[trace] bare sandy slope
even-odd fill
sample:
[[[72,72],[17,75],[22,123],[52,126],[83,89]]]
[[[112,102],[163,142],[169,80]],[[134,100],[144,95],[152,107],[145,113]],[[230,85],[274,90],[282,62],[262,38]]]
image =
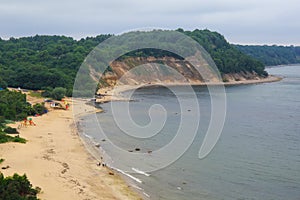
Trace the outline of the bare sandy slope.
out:
[[[236,81],[230,78],[228,82],[210,81],[212,82],[192,82],[186,83],[178,82],[180,83],[172,82],[166,82],[168,81],[153,83],[146,83],[148,84],[143,83],[134,85],[122,85],[124,84],[109,87],[105,87],[98,90],[98,94],[104,95],[100,98],[97,98],[96,102],[99,103],[105,103],[111,101],[126,101],[130,100],[123,97],[122,97],[121,93],[128,90],[134,90],[138,88],[154,86],[158,85],[171,86],[182,86],[186,85],[191,86],[191,85],[196,86],[222,85],[226,86],[233,85],[239,85],[258,84],[265,83],[274,82],[282,80],[282,78],[280,77],[269,75],[271,76],[269,76],[265,78],[261,78],[245,80],[240,80]]]
[[[73,120],[73,111],[55,110],[43,116],[39,117],[34,117],[33,120],[38,125],[20,129],[20,136],[28,140],[27,144],[10,143],[0,144],[0,157],[5,159],[1,166],[9,166],[9,168],[0,171],[6,175],[13,175],[13,173],[26,174],[33,185],[40,187],[42,191],[38,198],[49,200],[62,200],[113,199],[141,199],[126,184],[117,174],[109,169],[102,167],[96,165],[97,161],[86,151],[74,127]],[[91,107],[82,104],[82,109],[88,112],[91,111]]]

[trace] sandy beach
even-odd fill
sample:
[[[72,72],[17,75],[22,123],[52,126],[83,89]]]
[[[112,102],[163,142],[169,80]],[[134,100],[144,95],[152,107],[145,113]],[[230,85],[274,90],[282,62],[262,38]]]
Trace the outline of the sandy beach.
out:
[[[99,199],[103,200],[108,199],[121,199],[123,200],[142,199],[123,179],[118,173],[108,168],[96,165],[99,161],[88,152],[77,132],[74,121],[74,115],[81,115],[102,111],[85,104],[85,101],[79,100],[68,101],[77,106],[74,114],[72,105],[70,110],[53,110],[45,115],[32,118],[37,125],[21,128],[20,132],[20,136],[28,140],[27,144],[11,143],[0,144],[0,158],[6,159],[0,166],[9,166],[9,168],[1,171],[6,177],[15,173],[22,174],[26,174],[33,185],[41,188],[40,199],[51,200],[61,199],[86,200]],[[268,78],[256,80],[247,80],[230,82],[224,83],[224,85],[251,84],[278,81],[282,79],[274,76],[269,76]],[[97,99],[98,103],[102,103],[113,100],[126,100],[122,98],[114,95],[112,88],[106,88],[101,92],[107,94],[101,99]],[[127,90],[134,89],[143,86],[158,85],[152,83],[151,85],[121,86],[117,89],[117,93]],[[28,101],[36,103],[42,100],[28,96]],[[13,127],[18,127],[19,123],[10,125]],[[166,83],[165,85],[179,85]],[[205,85],[203,84],[195,83],[194,85]],[[215,85],[217,83],[210,83]]]
[[[0,144],[0,158],[4,158],[5,160],[0,167],[9,166],[9,168],[1,171],[5,176],[13,175],[14,173],[23,174],[25,173],[33,185],[41,188],[41,193],[37,196],[41,199],[50,200],[71,199],[75,200],[110,199],[120,199],[124,200],[128,199],[141,199],[125,182],[117,173],[105,167],[97,166],[97,160],[88,153],[77,133],[74,123],[72,110],[54,110],[44,115],[33,119],[37,126],[32,126],[21,128],[20,132],[20,136],[28,140],[27,144],[11,143]],[[80,108],[87,113],[94,112],[94,108],[86,105],[81,100],[74,103],[80,103]],[[12,125],[12,127],[17,127],[18,123]]]

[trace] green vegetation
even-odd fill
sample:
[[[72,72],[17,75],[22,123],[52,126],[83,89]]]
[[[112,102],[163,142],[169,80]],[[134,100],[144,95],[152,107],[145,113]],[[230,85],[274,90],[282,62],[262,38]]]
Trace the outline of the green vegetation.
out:
[[[275,45],[271,46],[263,45],[265,46],[252,45],[248,45],[244,46],[240,45],[236,45],[236,47],[244,53],[255,58],[260,61],[264,63],[265,65],[270,66],[286,64],[293,64],[300,63],[300,47],[288,46],[277,46]]]
[[[29,96],[37,98],[42,98],[41,92],[31,91],[29,92]]]
[[[7,88],[7,84],[0,76],[0,88],[2,89],[6,89]]]
[[[27,117],[28,114],[31,114],[32,108],[30,104],[26,102],[26,95],[19,92],[14,91],[2,90],[4,91],[0,91],[0,117],[4,118],[6,120],[21,120],[26,117]]]
[[[191,37],[199,43],[211,56],[218,68],[222,74],[231,73],[235,73],[244,71],[253,72],[253,71],[260,75],[265,76],[268,74],[264,70],[264,65],[260,62],[251,57],[246,55],[239,50],[233,45],[229,44],[222,35],[216,32],[212,32],[208,30],[199,30],[197,29],[193,31],[183,31],[182,29],[178,29],[178,30]]]
[[[102,35],[95,37],[90,37],[77,41],[72,38],[63,36],[41,36],[37,35],[33,37],[26,37],[18,39],[12,38],[8,40],[0,40],[0,85],[2,85],[1,78],[11,87],[18,87],[35,90],[47,87],[55,88],[56,87],[63,87],[68,89],[72,89],[75,76],[83,60],[92,49],[101,42],[111,36],[109,35]]]
[[[1,158],[0,160],[0,164],[4,162],[4,159]]]
[[[73,85],[76,74],[81,64],[90,51],[100,43],[112,35],[101,35],[94,37],[90,37],[77,41],[72,38],[63,36],[41,36],[37,35],[32,37],[25,37],[17,39],[13,38],[6,40],[0,39],[0,88],[6,88],[7,85],[11,87],[18,87],[35,90],[40,89],[47,89],[50,91],[58,87],[62,87],[66,89],[66,95],[70,96],[72,93]],[[215,62],[221,73],[229,73],[245,71],[255,72],[261,75],[266,75],[263,64],[256,60],[244,54],[234,46],[228,43],[223,36],[216,32],[212,32],[208,30],[203,30],[185,31],[179,28],[178,31],[190,36],[206,49],[210,54]],[[164,52],[159,50],[145,49],[144,50],[131,53],[131,56],[153,56],[157,57],[170,56],[177,56],[169,52]],[[132,34],[132,40],[135,36],[139,34]],[[121,43],[118,48],[123,49]]]
[[[259,75],[264,76],[268,76],[264,69],[264,65],[260,62],[249,56],[243,53],[233,45],[229,44],[226,40],[221,34],[207,30],[203,30],[185,31],[182,29],[177,29],[177,31],[182,33],[190,37],[200,44],[210,55],[214,61],[216,65],[222,74],[230,73],[249,72],[255,72]],[[126,39],[133,42],[139,40],[143,39],[143,42],[147,43],[147,40],[159,37],[158,40],[161,41],[160,46],[165,47],[172,47],[169,40],[165,38],[164,32],[168,32],[168,37],[172,38],[172,36],[175,38],[178,37],[170,31],[154,31],[145,33],[148,37],[141,38],[139,32],[127,34]],[[127,59],[126,58],[134,56],[135,57],[146,57],[153,56],[151,57],[161,58],[166,56],[170,57],[174,57],[178,59],[183,59],[178,55],[173,54],[175,53],[159,49],[147,48],[145,49],[137,50],[126,54],[122,56],[117,60]],[[189,43],[183,41],[178,41],[174,39],[174,45],[180,46],[180,43],[182,42],[181,51],[185,53],[188,52],[193,52],[189,46],[185,46]],[[113,48],[117,49],[114,51],[126,49],[126,46],[122,46],[118,44],[119,45]],[[156,32],[160,32],[157,34],[152,34]],[[101,51],[102,55],[106,53]]]
[[[17,174],[15,174],[11,177],[4,177],[2,173],[0,173],[0,199],[7,200],[38,200],[37,195],[40,190],[40,188],[33,188],[32,185],[27,178],[26,175],[21,176]]]
[[[47,110],[45,106],[44,107],[44,103],[38,103],[34,105],[32,106],[34,107],[32,107],[35,114],[37,114],[41,115],[45,113],[45,110]]]
[[[26,95],[16,91],[3,90],[1,91],[0,92],[0,124],[2,124],[7,120],[11,120],[16,121],[21,120],[27,117],[28,115],[43,114],[45,109],[46,109],[43,105],[39,104],[35,105],[32,107],[30,103],[26,102]]]
[[[10,91],[6,89],[1,91],[0,92],[0,143],[13,142],[26,143],[26,140],[22,138],[18,135],[14,137],[6,134],[18,134],[18,131],[14,128],[6,127],[5,123],[12,122],[9,120],[19,120],[24,118],[31,114],[38,112],[38,104],[33,107],[28,103],[26,101],[26,95],[19,92],[14,91]],[[39,189],[33,189],[32,186],[25,175],[21,176],[15,174],[11,177],[4,178],[3,173],[0,173],[0,199],[11,200],[36,200]],[[5,160],[1,158],[0,160],[0,164]]]
[[[9,134],[18,133],[16,129],[10,127],[6,127],[6,124],[12,121],[7,121],[10,120],[17,121],[25,118],[30,115],[41,114],[43,114],[46,108],[45,108],[43,104],[36,104],[32,106],[27,102],[26,101],[26,95],[16,91],[3,90],[1,91],[0,92],[0,143],[11,142],[17,142],[24,143],[27,141],[26,140],[17,136],[13,137],[6,134],[8,133]]]
[[[4,132],[8,134],[18,134],[19,133],[16,128],[15,128],[8,127],[4,128],[3,132]]]
[[[22,138],[18,136],[14,136],[14,137],[7,135],[5,134],[7,133],[0,132],[0,143],[14,142],[21,143],[26,143],[26,139]]]
[[[61,87],[57,87],[53,89],[48,87],[47,87],[45,91],[42,94],[43,97],[48,97],[58,100],[60,100],[66,96],[70,96],[71,94],[68,95],[68,92],[71,92],[69,91],[65,88]]]

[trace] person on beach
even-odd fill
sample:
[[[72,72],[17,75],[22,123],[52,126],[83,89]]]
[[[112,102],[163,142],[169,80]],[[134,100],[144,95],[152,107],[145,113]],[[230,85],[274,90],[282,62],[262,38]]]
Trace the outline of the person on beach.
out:
[[[68,102],[65,106],[66,106],[66,110],[68,110],[69,106]]]
[[[69,105],[68,101],[67,101],[63,99],[64,100],[62,100],[65,105],[66,110],[68,110],[69,106]]]
[[[22,124],[21,122],[21,126],[27,127],[27,118],[24,118]]]
[[[29,118],[29,125],[31,126],[35,126],[37,125],[33,122],[32,118]]]

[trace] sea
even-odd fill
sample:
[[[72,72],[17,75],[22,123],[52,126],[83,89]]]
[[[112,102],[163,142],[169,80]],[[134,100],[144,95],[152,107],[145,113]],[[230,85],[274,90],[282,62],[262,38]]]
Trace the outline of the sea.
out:
[[[140,193],[144,199],[163,200],[233,200],[300,200],[300,65],[266,68],[269,74],[282,77],[281,81],[276,82],[245,85],[225,86],[226,102],[226,115],[224,126],[215,146],[206,157],[199,159],[199,150],[205,138],[212,116],[212,93],[204,86],[192,86],[193,92],[185,86],[172,86],[173,88],[162,86],[140,88],[132,92],[131,101],[112,102],[101,105],[106,112],[83,117],[80,122],[84,139],[90,140],[105,163],[118,171],[125,177],[129,185]],[[182,120],[190,123],[191,127],[198,123],[194,137],[185,137],[192,141],[186,141],[182,138],[176,138]],[[157,157],[156,151],[168,148],[172,143],[178,151],[171,151]],[[187,110],[182,110],[180,103],[182,97],[187,105],[195,105],[195,98],[199,107],[192,107]],[[187,127],[184,131],[188,135],[192,128]],[[125,109],[126,113],[117,111]],[[128,124],[133,122],[133,126]]]

